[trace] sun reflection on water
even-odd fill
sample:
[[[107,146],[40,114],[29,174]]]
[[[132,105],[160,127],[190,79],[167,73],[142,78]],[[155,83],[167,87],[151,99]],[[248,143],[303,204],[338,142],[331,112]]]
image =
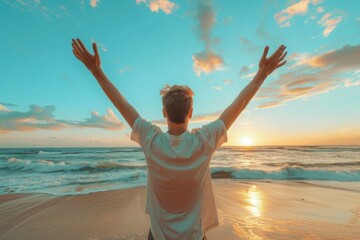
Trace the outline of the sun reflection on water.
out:
[[[247,194],[247,201],[249,205],[248,207],[247,207],[251,214],[256,217],[260,217],[262,213],[262,204],[263,206],[262,199],[262,195],[260,191],[258,191],[256,186],[254,185],[253,185],[248,189]]]

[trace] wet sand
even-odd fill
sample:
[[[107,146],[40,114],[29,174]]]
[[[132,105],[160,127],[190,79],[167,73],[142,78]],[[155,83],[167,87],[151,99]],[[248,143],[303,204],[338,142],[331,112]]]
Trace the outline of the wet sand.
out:
[[[220,223],[217,227],[208,231],[206,235],[208,239],[247,239],[258,240],[277,239],[357,239],[360,235],[360,192],[343,189],[339,185],[335,188],[308,183],[274,181],[276,182],[242,182],[226,179],[217,179],[213,182]],[[20,194],[0,195],[0,240],[25,239],[29,240],[62,239],[108,240],[113,239],[146,239],[150,225],[149,218],[145,213],[145,187],[137,187],[129,189],[109,191],[75,196],[56,196],[44,194]]]

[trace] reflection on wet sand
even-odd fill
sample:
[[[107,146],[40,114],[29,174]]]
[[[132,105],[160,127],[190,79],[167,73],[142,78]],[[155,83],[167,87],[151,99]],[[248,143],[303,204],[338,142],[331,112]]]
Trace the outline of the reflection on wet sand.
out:
[[[262,201],[263,201],[261,192],[256,189],[258,188],[254,185],[253,185],[248,189],[247,194],[247,202],[249,205],[247,208],[253,216],[257,217],[261,217],[262,209]]]
[[[219,216],[220,226],[206,234],[213,239],[261,240],[276,239],[358,239],[360,232],[360,206],[358,201],[360,193],[315,185],[296,182],[239,182],[227,180],[222,180],[214,183],[216,200]]]

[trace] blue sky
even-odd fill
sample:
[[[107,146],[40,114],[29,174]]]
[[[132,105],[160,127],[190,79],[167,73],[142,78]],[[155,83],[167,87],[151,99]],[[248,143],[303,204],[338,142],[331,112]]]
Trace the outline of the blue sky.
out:
[[[159,91],[166,84],[186,84],[194,90],[194,118],[190,128],[199,127],[216,118],[251,80],[257,69],[257,64],[265,45],[270,45],[270,52],[282,44],[288,45],[288,63],[268,78],[253,100],[228,132],[229,140],[228,145],[237,145],[249,138],[254,145],[331,144],[360,144],[360,44],[360,1],[310,0],[283,1],[279,0],[240,1],[200,0],[195,1],[157,0],[88,1],[0,0],[1,39],[0,124],[0,147],[136,146],[129,138],[130,128],[105,95],[94,78],[71,53],[71,38],[79,37],[89,49],[93,41],[99,45],[102,69],[144,119],[163,125]]]

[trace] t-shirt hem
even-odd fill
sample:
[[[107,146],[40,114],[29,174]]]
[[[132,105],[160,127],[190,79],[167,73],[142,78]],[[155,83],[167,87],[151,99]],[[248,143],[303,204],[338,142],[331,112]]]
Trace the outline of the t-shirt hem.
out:
[[[214,222],[214,223],[203,228],[203,232],[202,230],[204,236],[205,236],[207,232],[213,228],[217,227],[219,224],[219,222],[218,221]]]

